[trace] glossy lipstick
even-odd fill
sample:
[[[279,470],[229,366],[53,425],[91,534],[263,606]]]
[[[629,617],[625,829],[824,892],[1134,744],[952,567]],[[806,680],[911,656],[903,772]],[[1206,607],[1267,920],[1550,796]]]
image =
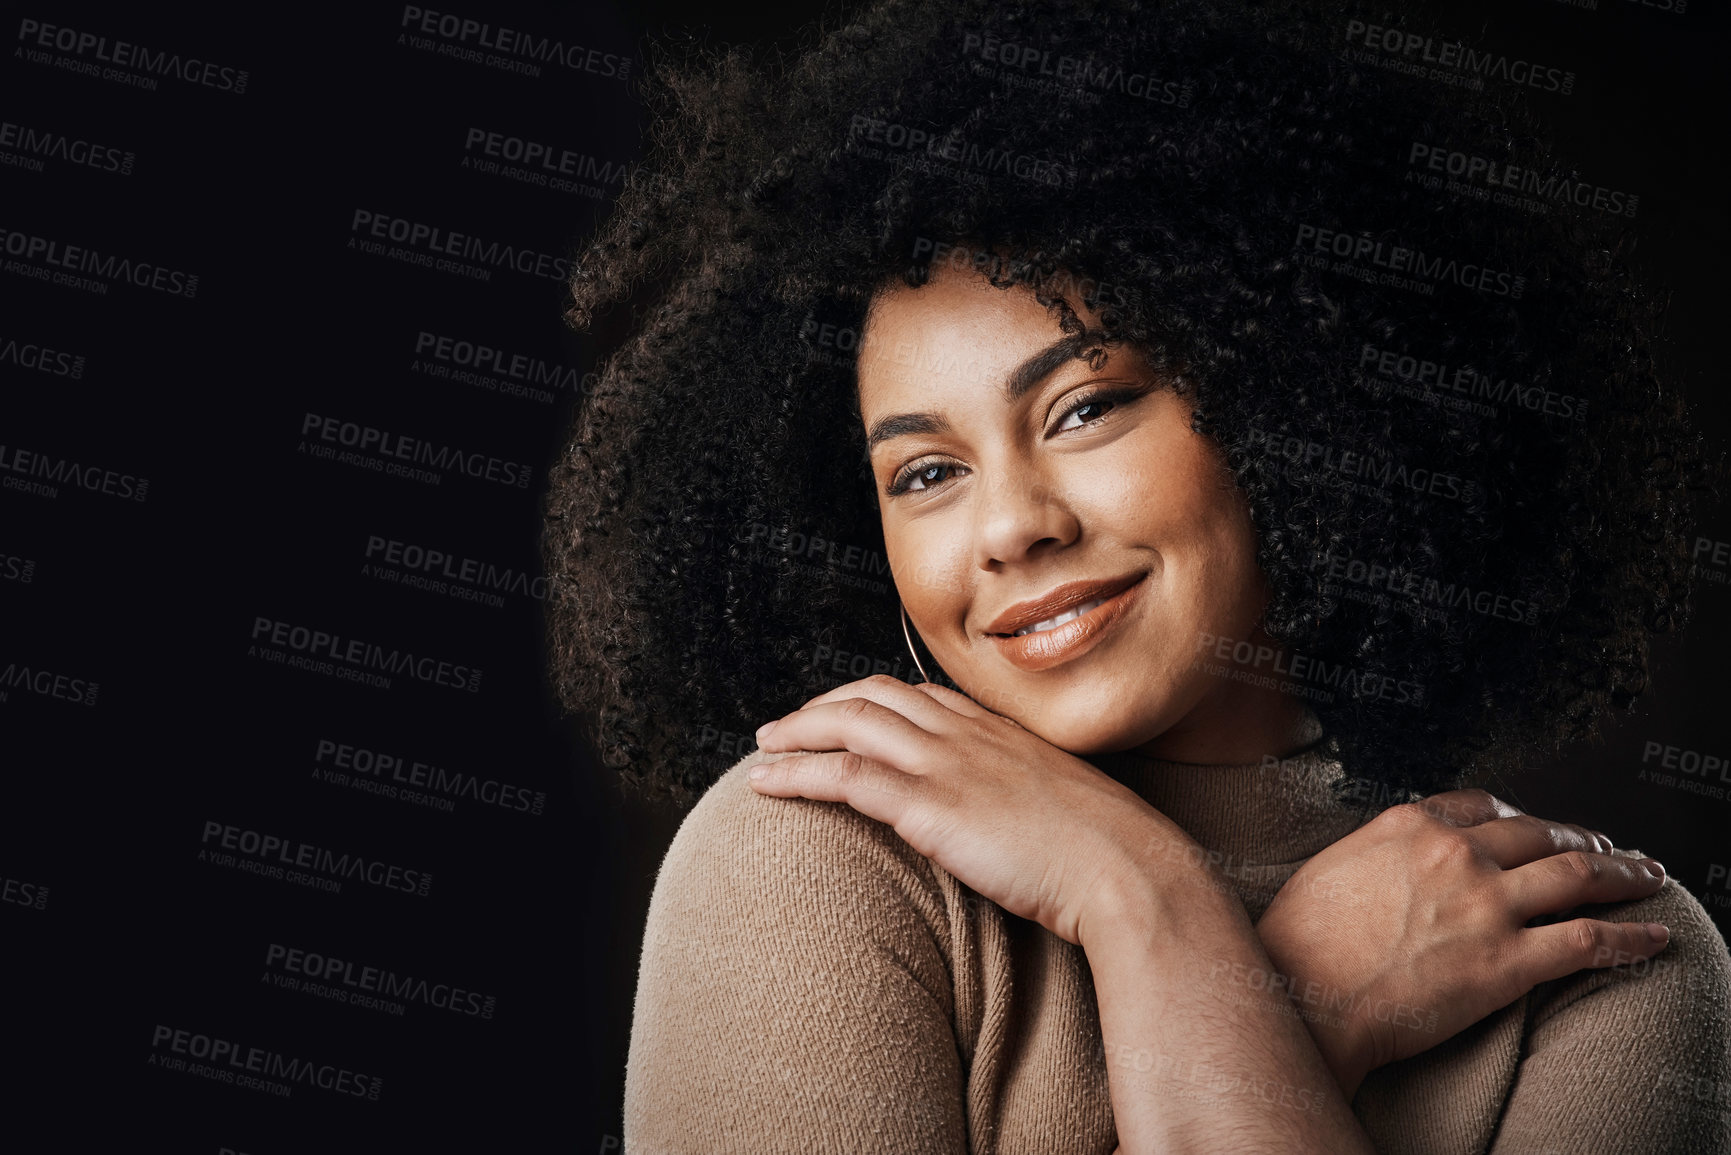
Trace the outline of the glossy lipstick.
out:
[[[985,632],[1006,659],[1018,667],[1031,672],[1047,669],[1076,658],[1091,649],[1134,605],[1143,587],[1144,572],[1115,579],[1064,583],[1036,599],[1015,604],[990,623]],[[1099,602],[1088,611],[1054,627],[1016,636],[1016,631],[1046,621],[1092,602]]]

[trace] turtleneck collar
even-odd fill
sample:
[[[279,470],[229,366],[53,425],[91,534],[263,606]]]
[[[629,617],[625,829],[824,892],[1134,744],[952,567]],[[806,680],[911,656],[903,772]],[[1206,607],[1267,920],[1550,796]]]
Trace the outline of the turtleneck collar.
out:
[[[1295,866],[1361,825],[1370,816],[1355,805],[1338,801],[1331,787],[1343,774],[1340,764],[1319,754],[1320,742],[1283,759],[1267,758],[1262,762],[1243,765],[1216,765],[1165,761],[1127,752],[1094,755],[1089,760],[1175,822],[1201,845],[1242,866]]]

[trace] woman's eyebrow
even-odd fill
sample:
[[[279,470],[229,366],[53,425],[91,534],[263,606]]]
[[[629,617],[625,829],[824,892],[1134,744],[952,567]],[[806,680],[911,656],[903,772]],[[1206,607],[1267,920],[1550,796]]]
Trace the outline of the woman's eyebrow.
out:
[[[1082,347],[1087,334],[1078,334],[1063,337],[1033,355],[1016,367],[1009,376],[1004,387],[1005,400],[1012,404],[1074,358]]]
[[[1075,358],[1085,339],[1086,334],[1064,336],[1024,360],[1007,376],[1003,389],[1006,403],[1014,403],[1060,368]],[[950,425],[941,415],[926,413],[910,413],[886,416],[872,425],[867,438],[867,455],[880,443],[898,436],[917,434],[942,434],[950,431]]]
[[[900,436],[916,434],[940,434],[949,432],[951,428],[947,420],[940,415],[927,413],[911,413],[888,416],[875,423],[868,434],[867,445],[867,455],[880,443]]]

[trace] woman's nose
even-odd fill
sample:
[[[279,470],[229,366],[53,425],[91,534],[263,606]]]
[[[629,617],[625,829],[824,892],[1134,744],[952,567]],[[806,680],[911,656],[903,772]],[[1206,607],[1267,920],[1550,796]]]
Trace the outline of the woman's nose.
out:
[[[1069,495],[1061,490],[1041,470],[1026,467],[994,472],[984,486],[976,487],[975,550],[976,562],[982,570],[1026,560],[1044,551],[1060,549],[1075,539],[1080,529]]]

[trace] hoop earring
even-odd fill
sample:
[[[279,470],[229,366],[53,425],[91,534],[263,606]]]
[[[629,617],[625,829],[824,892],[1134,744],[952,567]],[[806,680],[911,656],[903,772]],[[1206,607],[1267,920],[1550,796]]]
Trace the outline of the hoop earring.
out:
[[[904,605],[898,600],[898,604],[904,636],[915,664],[922,676],[922,681],[927,682],[931,680],[924,669],[915,649],[912,640],[909,625],[909,621]]]

